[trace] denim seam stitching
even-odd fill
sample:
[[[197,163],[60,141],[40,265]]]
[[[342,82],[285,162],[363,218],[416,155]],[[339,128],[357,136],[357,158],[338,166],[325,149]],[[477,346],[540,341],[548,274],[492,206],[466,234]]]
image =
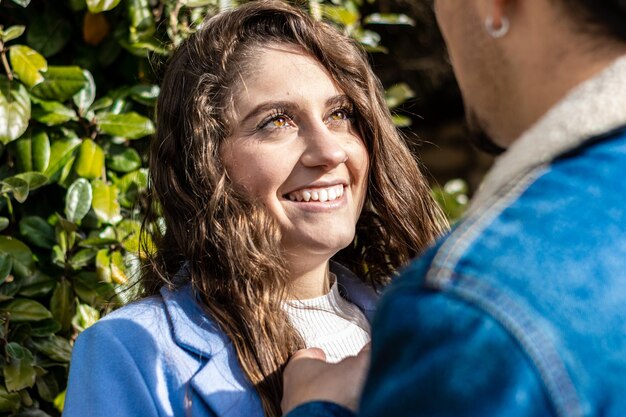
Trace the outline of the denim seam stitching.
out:
[[[584,415],[578,395],[572,382],[568,375],[556,349],[548,336],[533,323],[532,316],[524,311],[517,302],[496,287],[490,285],[482,280],[450,271],[454,279],[454,283],[444,288],[446,293],[456,296],[464,301],[476,306],[498,322],[521,346],[523,351],[534,365],[538,372],[558,415],[562,417],[580,417]]]
[[[425,278],[425,286],[442,291],[450,289],[454,276],[462,277],[453,271],[461,258],[472,244],[490,224],[532,184],[549,169],[550,164],[543,164],[526,173],[517,180],[512,180],[509,184],[513,184],[510,189],[502,195],[497,195],[485,205],[487,209],[481,212],[475,209],[470,213],[468,217],[446,241],[438,251]],[[517,327],[507,327],[505,323],[516,324],[515,317],[506,320],[506,313],[500,312],[496,308],[486,309],[502,324],[521,345],[537,368],[560,417],[583,416],[582,410],[576,391],[564,365],[555,350],[551,349],[552,355],[544,355],[555,362],[552,364],[541,361],[540,349],[536,349],[538,357],[533,356],[533,344],[531,340],[526,340],[521,330],[514,331]],[[560,392],[559,386],[564,388],[563,401],[559,400],[561,396],[556,394]],[[520,308],[519,315],[526,318]]]

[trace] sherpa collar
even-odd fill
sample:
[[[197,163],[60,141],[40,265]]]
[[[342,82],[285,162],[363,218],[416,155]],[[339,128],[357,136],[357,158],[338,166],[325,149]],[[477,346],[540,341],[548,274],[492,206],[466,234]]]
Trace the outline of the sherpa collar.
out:
[[[509,149],[497,159],[473,199],[470,208],[471,212],[482,211],[500,196],[504,195],[520,178],[536,168],[546,164],[565,152],[575,149],[589,139],[617,129],[626,126],[626,56],[623,56],[597,75],[574,88],[536,123],[511,145]]]

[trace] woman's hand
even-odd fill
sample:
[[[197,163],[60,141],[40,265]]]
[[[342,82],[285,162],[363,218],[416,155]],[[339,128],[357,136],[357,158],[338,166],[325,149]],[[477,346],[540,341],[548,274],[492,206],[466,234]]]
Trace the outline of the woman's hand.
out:
[[[356,412],[369,364],[369,344],[356,356],[347,358],[336,364],[325,363],[325,354],[321,349],[315,348],[300,350],[293,355],[286,367],[283,376],[284,385],[281,406],[284,415],[299,405],[311,401],[327,401],[337,403]]]

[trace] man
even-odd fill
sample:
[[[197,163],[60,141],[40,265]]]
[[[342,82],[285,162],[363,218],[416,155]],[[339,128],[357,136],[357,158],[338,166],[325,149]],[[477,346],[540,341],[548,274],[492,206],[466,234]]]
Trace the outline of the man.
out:
[[[435,9],[473,125],[481,127],[494,147],[506,149],[486,178],[463,221],[435,247],[405,270],[383,297],[373,327],[372,360],[359,406],[358,416],[590,416],[623,417],[626,412],[626,2],[619,0],[435,0]],[[367,358],[365,353],[334,366],[316,359],[318,351],[300,351],[286,368],[283,407],[290,417],[353,414]]]

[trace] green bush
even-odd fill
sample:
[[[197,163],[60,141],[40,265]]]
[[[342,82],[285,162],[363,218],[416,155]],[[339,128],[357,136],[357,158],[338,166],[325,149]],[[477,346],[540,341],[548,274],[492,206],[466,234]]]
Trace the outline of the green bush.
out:
[[[0,5],[3,25],[0,29],[0,254],[0,414],[15,416],[58,416],[62,407],[72,344],[78,334],[99,319],[103,313],[124,303],[132,294],[131,282],[137,275],[140,255],[138,233],[146,202],[147,173],[145,151],[150,135],[154,132],[153,109],[159,90],[155,71],[174,46],[181,42],[205,16],[234,5],[224,0],[4,0]],[[361,14],[363,3],[358,0],[308,1],[312,15],[329,19],[372,51],[383,51],[378,33],[364,28],[377,24],[413,24],[405,15]],[[394,108],[413,94],[402,83],[388,90],[388,104]],[[397,115],[397,123],[404,126],[408,121]]]

